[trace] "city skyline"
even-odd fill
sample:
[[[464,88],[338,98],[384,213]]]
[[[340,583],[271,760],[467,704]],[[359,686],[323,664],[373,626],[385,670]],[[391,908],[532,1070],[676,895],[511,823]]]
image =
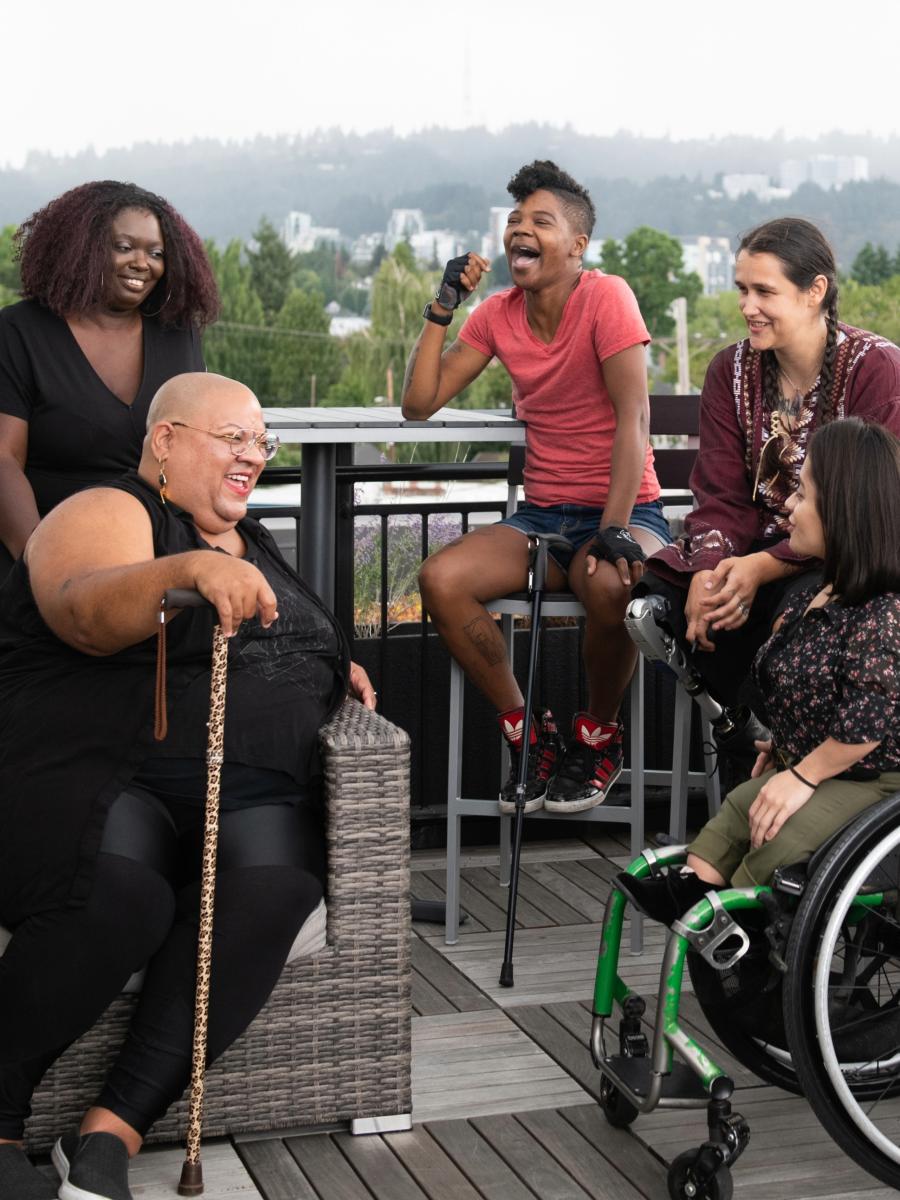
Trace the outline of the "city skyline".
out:
[[[845,6],[825,0],[812,11],[799,0],[784,0],[774,21],[768,14],[702,0],[677,8],[658,0],[646,0],[637,25],[631,6],[608,8],[578,0],[559,13],[534,0],[503,8],[461,0],[445,11],[402,0],[378,8],[358,0],[314,8],[286,0],[260,0],[251,10],[234,0],[195,0],[188,5],[162,0],[146,15],[134,16],[109,0],[88,0],[80,7],[47,0],[39,15],[54,32],[32,51],[38,32],[33,14],[18,6],[3,19],[7,45],[16,48],[5,69],[6,96],[22,100],[0,136],[0,164],[21,167],[30,151],[69,155],[91,145],[99,152],[147,141],[189,141],[197,136],[242,141],[258,135],[299,134],[336,127],[359,132],[390,128],[401,135],[436,125],[455,129],[481,124],[493,130],[531,120],[607,136],[620,130],[681,140],[736,135],[818,137],[835,130],[886,137],[900,133],[893,81],[895,47],[900,37],[900,7],[889,0],[863,0],[854,7],[850,30]]]

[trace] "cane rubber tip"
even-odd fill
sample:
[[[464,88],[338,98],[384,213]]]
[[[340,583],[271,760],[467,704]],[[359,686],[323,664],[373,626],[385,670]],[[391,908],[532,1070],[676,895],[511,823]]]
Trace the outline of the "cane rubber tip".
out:
[[[202,1167],[201,1163],[184,1162],[180,1179],[177,1190],[178,1194],[182,1196],[194,1196],[201,1195],[204,1190]]]
[[[514,986],[513,966],[512,963],[502,963],[499,981],[500,986],[509,988]]]

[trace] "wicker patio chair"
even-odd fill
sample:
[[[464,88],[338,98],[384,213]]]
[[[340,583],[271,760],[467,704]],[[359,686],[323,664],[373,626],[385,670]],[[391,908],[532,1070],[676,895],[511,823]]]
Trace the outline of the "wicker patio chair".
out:
[[[204,1136],[346,1122],[358,1133],[410,1128],[410,1067],[409,741],[405,733],[354,701],[348,701],[320,735],[326,786],[328,858],[327,945],[315,955],[289,963],[264,1009],[241,1038],[207,1071],[204,1109]],[[45,1151],[60,1132],[75,1125],[94,1098],[121,1042],[136,999],[122,994],[93,1029],[72,1046],[52,1068],[36,1094],[27,1133],[28,1149]],[[154,1127],[148,1141],[176,1141],[186,1132],[186,1096]]]

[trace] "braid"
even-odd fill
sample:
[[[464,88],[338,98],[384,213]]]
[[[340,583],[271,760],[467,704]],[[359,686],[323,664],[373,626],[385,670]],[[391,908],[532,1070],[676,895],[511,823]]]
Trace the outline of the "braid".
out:
[[[774,412],[780,405],[781,395],[780,374],[776,354],[770,350],[764,350],[761,356],[762,394],[764,405],[770,412]]]
[[[837,352],[838,319],[837,304],[837,289],[835,285],[827,303],[825,314],[827,325],[827,334],[820,376],[820,388],[821,402],[820,425],[833,420],[835,415],[834,378],[834,371]]]

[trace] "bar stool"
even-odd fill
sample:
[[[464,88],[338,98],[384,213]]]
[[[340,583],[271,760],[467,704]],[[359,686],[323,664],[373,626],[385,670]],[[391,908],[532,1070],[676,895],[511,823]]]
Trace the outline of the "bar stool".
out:
[[[628,692],[630,744],[629,764],[617,781],[630,785],[630,804],[604,803],[569,817],[540,810],[527,816],[526,820],[567,819],[594,823],[613,822],[629,825],[631,858],[637,857],[645,846],[644,805],[646,785],[669,786],[673,790],[669,833],[684,840],[688,786],[704,784],[710,817],[720,808],[720,789],[709,722],[700,714],[706,772],[689,771],[689,751],[693,703],[687,693],[677,687],[674,717],[673,763],[671,770],[644,769],[645,733],[644,711],[646,664],[640,656]],[[500,882],[504,887],[509,883],[511,817],[500,814],[498,798],[468,798],[461,795],[463,754],[464,700],[465,676],[455,660],[451,659],[447,811],[447,869],[445,943],[454,944],[458,938],[461,832],[462,816],[500,816]],[[489,612],[501,614],[501,626],[512,661],[515,616],[529,616],[532,605],[527,593],[516,593],[485,604]],[[572,593],[548,593],[543,596],[542,617],[584,617],[584,608]],[[642,948],[642,918],[636,912],[631,918],[631,951],[639,954]]]

